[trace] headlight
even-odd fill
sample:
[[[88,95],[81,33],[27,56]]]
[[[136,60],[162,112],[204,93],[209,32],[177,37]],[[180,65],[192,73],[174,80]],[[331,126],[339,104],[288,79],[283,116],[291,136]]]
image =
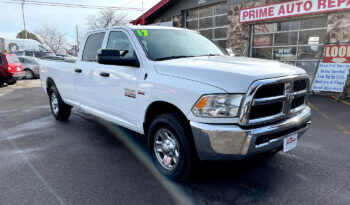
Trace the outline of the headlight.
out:
[[[235,117],[238,115],[240,105],[243,98],[243,94],[221,94],[217,95],[208,95],[202,96],[192,109],[193,114],[198,117],[226,118]]]

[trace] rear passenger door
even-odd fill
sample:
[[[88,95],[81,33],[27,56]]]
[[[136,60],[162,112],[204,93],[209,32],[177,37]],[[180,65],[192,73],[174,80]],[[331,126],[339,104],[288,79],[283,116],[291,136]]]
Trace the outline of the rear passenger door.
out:
[[[96,111],[101,107],[98,94],[100,76],[97,70],[100,68],[100,64],[97,63],[97,54],[98,50],[102,48],[103,40],[104,42],[105,32],[96,32],[98,33],[93,33],[89,35],[86,39],[85,44],[82,55],[79,58],[74,69],[74,78],[75,90],[78,97],[78,101],[82,107],[89,110]]]

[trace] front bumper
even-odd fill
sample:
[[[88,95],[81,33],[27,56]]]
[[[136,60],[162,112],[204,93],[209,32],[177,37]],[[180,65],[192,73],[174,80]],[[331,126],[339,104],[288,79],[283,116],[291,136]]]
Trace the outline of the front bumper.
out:
[[[22,79],[25,75],[25,73],[23,72],[16,72],[18,73],[13,73],[12,76],[13,81],[14,80],[18,80]]]
[[[256,154],[267,152],[283,147],[283,140],[286,135],[293,134],[298,134],[298,138],[309,129],[311,122],[311,111],[309,107],[307,107],[295,116],[273,124],[255,128],[243,128],[237,125],[227,125],[207,124],[190,121],[190,123],[198,155],[202,160],[240,160]]]

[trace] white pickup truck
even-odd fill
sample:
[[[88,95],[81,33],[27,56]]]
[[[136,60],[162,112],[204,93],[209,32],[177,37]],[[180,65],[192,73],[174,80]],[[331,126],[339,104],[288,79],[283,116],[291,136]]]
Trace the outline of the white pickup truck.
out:
[[[311,110],[306,104],[309,80],[304,70],[296,67],[272,61],[242,57],[232,57],[208,39],[193,31],[177,28],[142,26],[135,27],[119,27],[103,29],[88,33],[83,42],[76,63],[45,61],[40,71],[42,87],[49,96],[51,111],[57,120],[68,120],[72,107],[76,107],[101,118],[145,135],[148,139],[150,153],[155,164],[161,173],[173,179],[182,180],[189,176],[198,160],[240,160],[253,155],[282,150],[287,151],[295,147],[298,139],[311,125]]]

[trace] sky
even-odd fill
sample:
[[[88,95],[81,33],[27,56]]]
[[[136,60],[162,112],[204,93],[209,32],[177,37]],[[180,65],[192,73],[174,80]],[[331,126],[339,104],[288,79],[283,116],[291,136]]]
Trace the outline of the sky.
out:
[[[79,31],[82,32],[87,31],[86,18],[90,15],[94,15],[98,14],[100,10],[96,9],[76,8],[56,7],[32,5],[25,4],[24,10],[27,30],[32,33],[41,26],[45,24],[55,24],[65,32],[69,41],[73,41],[76,37],[76,32],[75,28],[78,24]],[[20,4],[14,4],[2,3],[6,1],[4,0],[0,0],[1,19],[0,22],[0,37],[7,38],[15,38],[18,32],[24,29],[22,17],[22,10]],[[84,0],[35,0],[38,1],[65,3],[103,6],[120,7],[125,7],[142,8],[142,1],[144,6],[144,11],[146,11],[160,1],[158,0],[100,0],[98,1]],[[134,11],[127,10],[123,11],[116,11],[124,13],[128,14],[128,19],[133,20],[141,15],[143,11]]]

